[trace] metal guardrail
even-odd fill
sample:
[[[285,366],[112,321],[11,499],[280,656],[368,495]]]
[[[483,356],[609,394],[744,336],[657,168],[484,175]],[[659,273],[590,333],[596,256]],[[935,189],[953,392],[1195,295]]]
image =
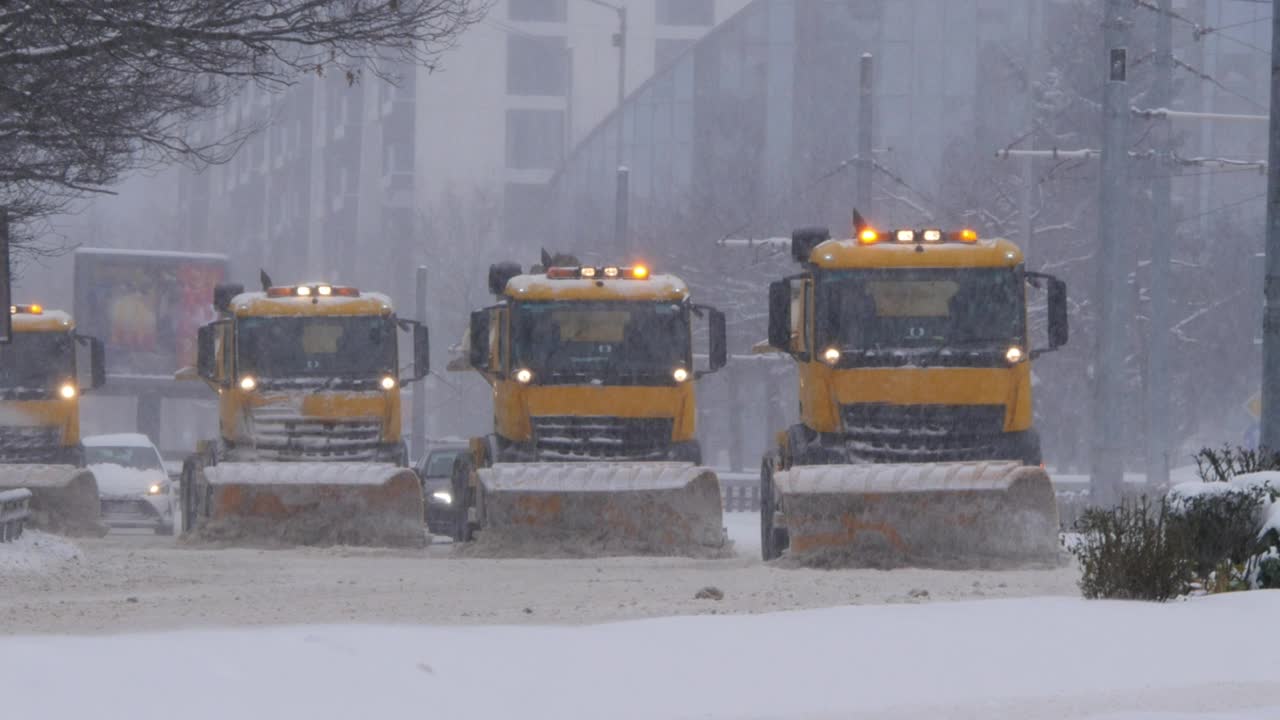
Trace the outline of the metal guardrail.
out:
[[[735,473],[724,471],[718,471],[721,488],[723,508],[725,512],[758,512],[760,508],[760,479],[757,474]]]
[[[29,502],[32,495],[30,491],[24,488],[0,491],[0,542],[10,542],[20,537],[30,513]]]

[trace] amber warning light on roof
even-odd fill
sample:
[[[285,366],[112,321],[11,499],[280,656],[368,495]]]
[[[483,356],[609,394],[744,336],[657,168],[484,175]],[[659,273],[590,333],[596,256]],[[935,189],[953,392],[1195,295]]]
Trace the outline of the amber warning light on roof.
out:
[[[267,296],[275,298],[282,297],[359,297],[358,289],[351,287],[341,287],[322,284],[311,286],[306,285],[271,287],[267,290]]]
[[[645,280],[650,276],[650,270],[646,265],[639,264],[631,266],[575,267],[552,267],[547,269],[546,276],[550,279],[630,279]]]
[[[883,235],[871,228],[866,227],[858,231],[857,238],[859,245],[876,245],[891,240],[893,244],[915,244],[964,243],[969,244],[976,243],[979,238],[978,233],[971,229],[964,229],[956,231],[944,231],[940,229],[925,229],[921,230],[907,229],[899,229]]]
[[[39,315],[43,314],[43,307],[38,304],[31,304],[27,305],[10,305],[10,315],[23,314]]]

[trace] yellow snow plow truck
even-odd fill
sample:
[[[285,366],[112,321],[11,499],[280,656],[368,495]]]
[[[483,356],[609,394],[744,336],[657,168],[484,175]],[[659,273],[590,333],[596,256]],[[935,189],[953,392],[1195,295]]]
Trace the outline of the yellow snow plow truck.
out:
[[[779,435],[777,448],[762,463],[762,556],[769,561],[786,554],[800,564],[981,566],[1053,559],[1057,551],[1058,513],[1049,477],[1042,467],[1038,437],[1032,425],[1032,358],[1065,345],[1068,337],[1066,287],[1062,280],[1025,270],[1021,250],[1008,240],[981,238],[972,230],[908,229],[880,233],[855,214],[854,238],[833,240],[825,227],[793,232],[790,251],[803,272],[770,284],[768,346],[791,355],[799,366],[800,422]],[[1027,285],[1047,288],[1047,348],[1029,349]]]
[[[102,344],[98,339],[76,334],[74,322],[67,313],[31,304],[10,306],[13,334],[10,343],[0,344],[0,496],[12,502],[25,495],[29,504],[25,521],[29,526],[69,535],[102,535],[107,530],[101,521],[99,492],[92,473],[84,468],[79,422],[79,395],[102,385],[105,377]]]
[[[470,451],[456,459],[452,479],[455,539],[465,542],[478,530],[473,552],[511,556],[587,556],[624,554],[714,556],[727,552],[719,481],[714,471],[703,466],[695,428],[696,408],[694,379],[726,364],[724,317],[717,309],[692,304],[686,284],[674,275],[653,274],[643,265],[593,267],[564,256],[559,261],[547,257],[527,274],[515,263],[496,264],[489,271],[489,288],[502,302],[472,313],[463,361],[452,369],[477,369],[493,388],[494,434],[470,441]],[[702,370],[695,368],[694,337],[705,328],[708,347]]]
[[[197,372],[218,394],[220,437],[186,462],[183,472],[184,531],[200,539],[314,545],[422,546],[425,542],[422,489],[414,471],[410,469],[401,429],[401,385],[423,378],[429,369],[427,329],[418,322],[396,318],[388,296],[325,283],[274,286],[264,274],[262,292],[245,292],[239,285],[217,286],[214,303],[222,318],[199,329]],[[398,330],[410,331],[413,338],[413,371],[409,379],[399,376]]]

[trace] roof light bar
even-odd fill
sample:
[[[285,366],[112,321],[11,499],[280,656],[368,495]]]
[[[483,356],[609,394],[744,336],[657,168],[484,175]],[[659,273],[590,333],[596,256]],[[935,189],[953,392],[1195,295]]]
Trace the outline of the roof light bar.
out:
[[[936,228],[922,230],[902,229],[894,230],[890,236],[897,243],[903,244],[914,243],[932,243],[955,242],[971,244],[977,242],[979,238],[978,233],[970,228],[957,231],[944,231]],[[859,231],[856,238],[859,245],[875,245],[883,240],[878,232],[868,227]]]
[[[275,286],[267,288],[266,295],[273,298],[288,297],[328,297],[332,296],[347,297],[359,297],[359,292],[357,288],[326,285],[309,286],[305,285],[297,286]]]
[[[21,314],[42,315],[44,311],[43,306],[38,304],[29,304],[25,305],[10,305],[10,315]]]
[[[632,266],[574,267],[551,267],[546,270],[546,276],[550,279],[626,279],[645,280],[650,278],[651,274],[650,268],[642,263]]]

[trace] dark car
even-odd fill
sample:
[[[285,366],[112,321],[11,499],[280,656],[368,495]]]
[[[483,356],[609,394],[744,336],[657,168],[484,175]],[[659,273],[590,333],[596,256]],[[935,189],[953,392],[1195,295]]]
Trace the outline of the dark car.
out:
[[[468,447],[463,444],[437,446],[429,450],[425,457],[419,460],[415,469],[422,483],[425,502],[425,521],[430,532],[435,535],[454,536],[457,522],[457,512],[453,504],[451,488],[451,474],[455,459],[460,455],[468,451]]]

